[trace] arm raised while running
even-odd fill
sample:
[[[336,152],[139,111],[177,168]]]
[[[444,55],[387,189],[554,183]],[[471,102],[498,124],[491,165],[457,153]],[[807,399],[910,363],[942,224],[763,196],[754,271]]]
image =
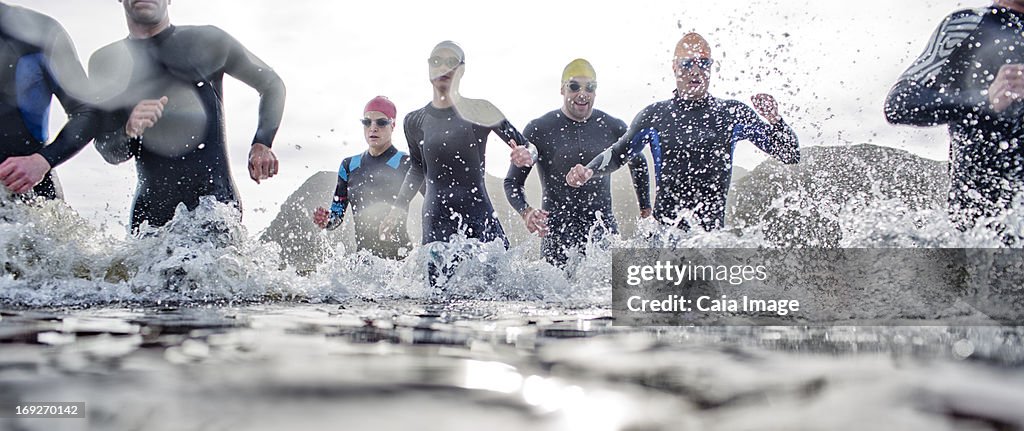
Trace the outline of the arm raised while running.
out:
[[[53,143],[39,152],[53,168],[74,156],[92,140],[98,131],[98,113],[95,108],[88,105],[84,100],[92,91],[84,69],[79,61],[72,41],[66,32],[61,28],[46,53],[50,78],[55,85],[52,85],[53,91],[68,115],[68,121]]]
[[[511,206],[521,215],[529,232],[545,236],[548,230],[547,225],[548,211],[531,207],[528,203],[525,191],[525,183],[532,169],[532,164],[521,168],[513,162],[503,183],[506,197]],[[525,136],[534,137],[537,132],[536,123],[532,122],[527,125]]]
[[[337,228],[342,224],[348,205],[348,164],[351,159],[344,159],[339,169],[338,180],[332,204],[329,210],[319,206],[314,213],[313,220],[315,225],[322,229],[333,230]]]
[[[124,66],[130,60],[123,42],[116,42],[97,51],[91,56],[88,67],[91,84],[95,92],[95,97],[100,106],[99,132],[95,137],[94,146],[107,163],[118,164],[128,161],[139,153],[141,146],[140,136],[146,127],[152,127],[159,119],[167,100],[162,98],[159,107],[149,101],[142,101],[131,110],[112,105],[112,101],[117,99],[125,89],[124,85],[130,78],[130,69]],[[146,113],[140,113],[139,110],[144,105],[150,106]],[[133,136],[128,135],[130,128]]]
[[[642,158],[642,150],[649,140],[641,138],[646,135],[646,129],[651,110],[656,105],[652,105],[637,115],[628,129],[619,140],[592,160],[586,166],[578,164],[570,170],[566,177],[567,185],[577,188],[585,184],[591,178],[595,175],[607,175],[617,170],[635,158]]]
[[[499,136],[509,145],[512,150],[510,158],[512,165],[518,167],[528,167],[532,166],[536,159],[536,151],[525,136],[521,133],[506,119],[490,130]]]
[[[652,211],[650,192],[650,177],[648,165],[646,158],[641,154],[637,154],[633,158],[629,159],[628,164],[630,170],[632,183],[634,188],[642,218],[645,218],[651,215]],[[614,119],[612,123],[615,130],[615,136],[620,138],[628,132],[628,126],[620,120]]]
[[[409,168],[401,186],[392,209],[381,223],[379,233],[382,239],[387,236],[400,225],[401,219],[406,216],[410,203],[417,193],[422,191],[425,181],[422,147],[424,137],[422,129],[424,110],[422,109],[409,113],[404,120],[404,131],[409,149]]]
[[[734,137],[735,141],[748,140],[755,144],[758,148],[786,164],[795,164],[800,162],[799,138],[789,125],[785,123],[778,111],[778,104],[772,96],[765,94],[758,94],[751,98],[755,110],[739,103],[737,116],[739,121],[734,130]],[[757,117],[757,113],[766,119],[768,123]]]
[[[52,144],[42,148],[38,153],[20,157],[8,157],[0,166],[0,177],[4,185],[16,193],[25,193],[41,182],[48,171],[71,158],[89,143],[97,133],[98,123],[98,114],[94,109],[86,104],[82,99],[91,92],[88,80],[69,36],[61,26],[47,17],[47,22],[39,23],[38,28],[52,28],[52,39],[48,40],[44,47],[45,70],[49,88],[59,100],[68,116],[68,121]]]
[[[884,109],[887,120],[893,124],[921,126],[932,126],[954,122],[962,119],[966,114],[987,108],[988,100],[981,93],[981,89],[969,89],[964,86],[967,65],[962,57],[967,50],[964,43],[979,29],[983,16],[971,10],[954,13],[945,19],[933,35],[925,51],[899,79],[887,96]]]
[[[224,66],[224,72],[238,79],[259,92],[260,96],[258,127],[251,146],[249,160],[250,177],[256,182],[272,177],[279,173],[279,163],[271,149],[283,117],[286,95],[286,88],[283,81],[278,74],[264,62],[245,48],[242,44],[223,31],[212,27],[221,34],[217,36],[226,43],[226,60]]]

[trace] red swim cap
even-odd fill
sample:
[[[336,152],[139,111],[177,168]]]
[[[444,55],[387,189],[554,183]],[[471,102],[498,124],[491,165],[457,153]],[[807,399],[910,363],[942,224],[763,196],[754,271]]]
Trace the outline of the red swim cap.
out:
[[[364,113],[372,111],[380,112],[384,114],[389,118],[393,120],[396,118],[397,112],[396,106],[385,96],[377,96],[366,104],[364,109]]]

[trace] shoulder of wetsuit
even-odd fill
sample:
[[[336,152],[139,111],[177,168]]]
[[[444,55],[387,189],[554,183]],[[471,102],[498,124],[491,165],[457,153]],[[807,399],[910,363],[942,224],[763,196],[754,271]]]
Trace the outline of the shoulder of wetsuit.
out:
[[[184,36],[199,37],[220,38],[231,37],[225,30],[213,25],[177,25],[173,27],[175,36]]]
[[[549,130],[558,126],[564,119],[564,114],[562,114],[560,110],[554,110],[532,120],[528,123],[523,131],[525,135],[532,130],[537,132],[544,133],[548,132]]]
[[[352,156],[343,159],[339,165],[337,172],[338,176],[345,181],[349,181],[349,166],[351,162]]]
[[[645,114],[660,112],[668,110],[671,110],[675,103],[675,99],[674,98],[653,103],[644,108],[640,113]]]
[[[625,129],[627,125],[624,121],[605,112],[598,109],[594,109],[593,113],[592,118],[611,127],[616,128],[621,128]]]
[[[947,16],[946,20],[953,20],[967,17],[971,16],[980,17],[990,14],[994,11],[1000,9],[994,6],[987,6],[985,7],[967,8],[956,11]]]
[[[44,48],[61,33],[67,34],[57,20],[49,16],[27,8],[7,4],[7,8],[2,18],[0,34],[17,40],[40,49]]]
[[[403,123],[407,126],[414,126],[419,127],[422,123],[422,119],[430,105],[429,104],[421,108],[410,112],[404,117]]]
[[[188,25],[184,26],[175,26],[173,37],[186,46],[200,46],[204,51],[222,54],[238,43],[229,33],[218,27],[211,25]],[[220,48],[215,51],[214,48]]]
[[[967,8],[958,10],[953,12],[944,18],[942,22],[938,27],[937,31],[942,35],[948,25],[954,25],[959,26],[963,24],[974,23],[980,23],[986,16],[994,14],[999,8],[994,6],[985,6],[987,7]],[[958,28],[954,33],[958,34],[964,32],[963,28]]]
[[[734,99],[724,99],[712,98],[711,103],[713,108],[720,111],[722,110],[737,115],[755,115],[756,111],[749,105],[741,101]]]
[[[396,152],[389,158],[388,163],[392,168],[399,169],[408,169],[410,161],[410,155],[406,152],[395,148]],[[398,157],[398,161],[397,166],[392,164],[395,157]]]
[[[90,66],[101,62],[108,61],[112,58],[116,58],[125,53],[127,43],[128,39],[122,39],[115,41],[101,47],[95,51],[90,55],[89,62]]]

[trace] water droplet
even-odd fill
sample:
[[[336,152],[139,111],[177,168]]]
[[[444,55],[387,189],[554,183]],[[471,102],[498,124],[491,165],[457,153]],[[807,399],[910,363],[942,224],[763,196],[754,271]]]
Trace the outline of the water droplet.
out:
[[[953,346],[953,354],[959,359],[966,359],[972,355],[975,351],[975,347],[971,341],[964,339],[956,342]]]

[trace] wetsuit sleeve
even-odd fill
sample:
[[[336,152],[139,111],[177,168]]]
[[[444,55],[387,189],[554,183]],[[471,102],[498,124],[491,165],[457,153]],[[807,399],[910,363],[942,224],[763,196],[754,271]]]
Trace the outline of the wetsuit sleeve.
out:
[[[95,137],[94,147],[109,164],[120,164],[139,154],[142,142],[140,138],[128,138],[125,128],[131,111],[134,107],[123,108],[99,109],[97,123],[98,131]],[[113,55],[105,49],[101,49],[90,58],[89,67],[89,75],[93,83],[93,88],[118,87],[102,80],[108,77],[117,76],[114,70],[121,62],[112,59]],[[103,94],[97,90],[97,97],[103,98],[112,96],[109,94]]]
[[[99,116],[95,109],[85,103],[84,99],[91,92],[86,74],[79,60],[72,41],[66,32],[58,24],[54,24],[53,39],[45,52],[50,87],[64,108],[68,116],[68,121],[52,144],[45,147],[39,152],[53,168],[74,156],[94,138],[97,132]]]
[[[628,163],[635,192],[640,209],[647,209],[651,208],[650,192],[650,180],[647,159],[641,154],[636,154]],[[628,130],[628,126],[620,120],[616,119],[612,119],[610,123],[613,128],[613,132],[616,137],[621,138]]]
[[[525,146],[529,145],[529,142],[525,136],[521,133],[507,120],[503,120],[497,127],[490,129],[496,134],[503,139],[506,143],[510,140],[514,140],[517,146]]]
[[[416,193],[421,191],[425,183],[423,166],[422,147],[423,140],[422,119],[423,111],[419,110],[407,115],[404,122],[404,129],[409,149],[409,168],[395,202],[395,206],[403,210],[407,211],[410,204]]]
[[[885,104],[885,116],[890,123],[920,126],[931,126],[953,122],[963,118],[967,113],[988,110],[988,98],[981,95],[982,89],[969,90],[963,84],[966,65],[958,60],[966,49],[963,42],[979,29],[983,16],[972,11],[962,11],[947,17],[932,36],[925,51],[901,77],[888,94]]]
[[[513,164],[510,167],[504,181],[504,188],[507,200],[510,204],[518,213],[522,214],[529,206],[525,193],[525,183],[529,175],[532,170],[532,166],[519,168]],[[528,124],[524,136],[527,142],[534,142],[538,129],[535,121]]]
[[[607,175],[617,170],[635,157],[641,154],[643,147],[649,142],[646,138],[648,130],[644,130],[649,115],[648,113],[653,107],[649,107],[637,115],[630,126],[618,141],[588,163],[587,168],[592,169],[597,176]]]
[[[786,164],[795,164],[800,162],[799,139],[790,126],[783,120],[771,125],[764,121],[748,106],[739,103],[738,108],[737,123],[734,129],[733,142],[744,140],[749,140],[758,148]]]
[[[331,207],[329,220],[326,229],[330,230],[334,230],[340,226],[343,222],[345,213],[348,206],[348,171],[347,166],[350,159],[345,159],[342,163],[339,169],[338,180]]]
[[[402,160],[403,172],[407,173],[411,165],[411,157],[407,154],[403,156]],[[425,183],[416,191],[421,195],[425,195]],[[405,175],[403,173],[403,181]]]
[[[137,138],[129,138],[123,128],[119,128],[112,131],[104,132],[97,134],[94,145],[105,161],[111,164],[119,164],[129,160],[138,154],[141,148],[141,139]]]
[[[286,96],[286,90],[283,80],[265,63],[249,51],[239,42],[226,33],[220,31],[228,42],[228,56],[225,66],[225,72],[245,83],[259,92],[260,96],[259,113],[259,123],[252,144],[258,143],[271,147],[282,120]]]

